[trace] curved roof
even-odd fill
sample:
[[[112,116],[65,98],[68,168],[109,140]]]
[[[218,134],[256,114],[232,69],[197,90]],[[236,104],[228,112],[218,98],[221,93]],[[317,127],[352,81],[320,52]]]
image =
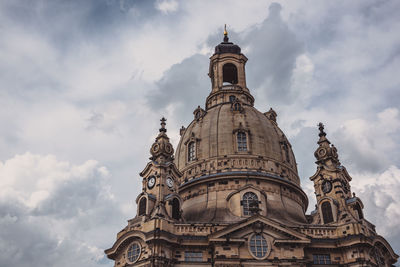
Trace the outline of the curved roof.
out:
[[[203,168],[211,168],[211,174],[213,168],[217,169],[217,166],[212,166],[214,162],[220,160],[229,161],[226,165],[233,171],[245,170],[270,173],[283,178],[299,185],[299,180],[297,172],[296,161],[289,142],[284,134],[274,121],[250,105],[244,105],[241,111],[233,111],[232,104],[228,102],[223,104],[215,106],[204,112],[202,116],[192,121],[182,135],[175,154],[175,163],[180,171],[184,173],[184,177],[189,180],[200,176],[194,172],[188,173],[190,169],[198,163],[212,164]],[[247,151],[238,151],[237,146],[237,132],[245,132],[247,139]],[[196,158],[193,162],[188,160],[188,144],[192,141],[196,142]]]

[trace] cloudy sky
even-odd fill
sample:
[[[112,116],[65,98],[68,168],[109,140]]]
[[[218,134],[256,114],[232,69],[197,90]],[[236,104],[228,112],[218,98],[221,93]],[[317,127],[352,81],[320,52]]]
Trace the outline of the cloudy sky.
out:
[[[396,252],[400,252],[400,97],[400,2],[395,0],[311,1],[263,1],[93,0],[89,1],[36,0],[2,0],[0,7],[0,266],[113,266],[112,262],[104,257],[103,250],[112,245],[117,234],[135,214],[136,208],[134,201],[140,189],[139,173],[148,161],[150,147],[157,133],[160,116],[167,116],[168,133],[176,147],[179,128],[190,123],[197,105],[203,106],[210,89],[208,75],[208,61],[214,46],[221,42],[223,25],[227,23],[231,41],[239,44],[249,60],[247,64],[247,83],[256,100],[256,107],[263,112],[272,107],[278,112],[278,122],[292,143],[297,160],[303,188],[309,196],[311,211],[315,203],[312,185],[308,178],[316,171],[313,154],[317,146],[317,122],[324,121],[329,140],[338,148],[341,161],[353,177],[352,190],[364,201],[366,218],[377,225],[377,231],[390,241]]]

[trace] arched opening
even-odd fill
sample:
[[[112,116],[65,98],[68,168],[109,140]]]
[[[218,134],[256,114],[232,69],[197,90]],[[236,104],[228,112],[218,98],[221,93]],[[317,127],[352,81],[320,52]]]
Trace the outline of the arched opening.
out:
[[[247,137],[245,132],[238,132],[237,135],[237,145],[238,151],[247,151]]]
[[[172,201],[172,218],[178,220],[180,219],[180,204],[178,199],[176,198],[175,197]]]
[[[235,111],[241,111],[242,108],[240,103],[236,102],[235,104],[234,102],[232,109]]]
[[[243,214],[246,215],[252,215],[258,213],[259,209],[259,203],[258,198],[256,194],[252,192],[248,192],[243,195],[242,205],[243,207]]]
[[[236,100],[236,97],[234,95],[230,95],[229,98],[229,102],[232,103]]]
[[[228,63],[223,66],[223,83],[233,84],[237,84],[238,82],[238,78],[237,69],[235,65],[231,63]]]
[[[358,217],[360,220],[363,219],[363,215],[361,207],[359,203],[356,203],[354,207],[354,209],[356,212],[358,216]]]
[[[192,161],[195,160],[195,141],[194,143],[193,141],[189,143],[188,146],[188,161]]]
[[[137,215],[141,216],[146,214],[147,199],[144,196],[139,202],[139,214]]]
[[[333,222],[333,217],[331,205],[330,203],[326,201],[327,202],[322,203],[321,209],[322,209],[323,220],[325,224],[328,223]]]

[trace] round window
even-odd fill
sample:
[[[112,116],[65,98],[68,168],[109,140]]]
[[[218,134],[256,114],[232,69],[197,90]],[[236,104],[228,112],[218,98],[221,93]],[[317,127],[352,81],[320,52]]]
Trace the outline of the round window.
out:
[[[139,243],[135,242],[136,243],[131,244],[128,249],[127,254],[127,258],[129,262],[133,263],[137,261],[139,257],[141,252],[141,248]]]
[[[250,239],[249,246],[250,250],[254,257],[261,259],[266,257],[268,250],[268,245],[267,241],[262,234],[253,234]]]

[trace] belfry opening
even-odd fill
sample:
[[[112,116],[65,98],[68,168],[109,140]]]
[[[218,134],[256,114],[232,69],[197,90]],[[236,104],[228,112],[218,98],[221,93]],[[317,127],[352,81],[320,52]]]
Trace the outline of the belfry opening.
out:
[[[238,83],[238,76],[237,69],[235,65],[231,63],[228,63],[223,65],[223,85],[236,84]]]

